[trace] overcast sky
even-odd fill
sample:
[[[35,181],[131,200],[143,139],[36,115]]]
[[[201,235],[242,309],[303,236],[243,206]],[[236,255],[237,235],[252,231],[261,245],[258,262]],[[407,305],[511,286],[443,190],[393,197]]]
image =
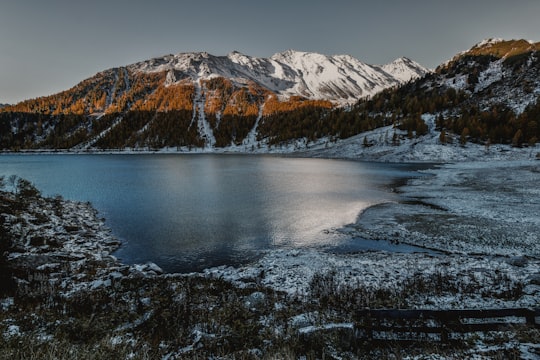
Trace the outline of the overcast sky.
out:
[[[0,9],[0,103],[12,103],[25,99],[52,94],[69,88],[100,71],[171,53],[205,51],[215,55],[225,55],[234,50],[253,56],[266,57],[288,49],[317,52],[329,55],[349,54],[369,64],[383,64],[405,55],[427,67],[433,68],[485,38],[500,37],[508,39],[519,38],[540,41],[540,0],[534,0],[369,0],[311,0],[307,1],[281,0],[57,0],[3,0]]]

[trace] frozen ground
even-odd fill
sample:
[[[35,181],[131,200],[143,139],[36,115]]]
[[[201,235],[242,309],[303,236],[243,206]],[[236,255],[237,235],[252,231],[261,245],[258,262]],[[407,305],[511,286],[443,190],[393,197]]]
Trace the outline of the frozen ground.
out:
[[[240,286],[256,282],[277,290],[308,299],[313,296],[313,278],[330,275],[331,292],[346,292],[351,286],[356,289],[369,289],[367,292],[388,291],[387,297],[398,297],[405,308],[462,309],[540,307],[540,192],[537,186],[540,180],[540,161],[468,162],[442,165],[427,171],[431,176],[416,178],[398,189],[404,197],[403,202],[380,204],[366,210],[356,222],[338,231],[359,241],[365,239],[405,243],[440,251],[440,255],[421,253],[408,254],[376,251],[361,252],[350,254],[336,254],[299,250],[282,250],[270,252],[255,264],[236,269],[224,267],[206,270],[206,276],[224,278]],[[520,357],[526,359],[538,358],[540,351],[540,340],[524,344],[518,340]],[[481,340],[471,349],[470,358],[487,356],[485,343]],[[515,339],[491,348],[500,350],[512,343]],[[381,304],[367,302],[368,307],[377,307]]]
[[[149,304],[171,298],[159,295],[162,287],[174,289],[178,298],[186,296],[178,282],[209,279],[211,288],[225,280],[246,295],[241,301],[259,324],[272,328],[273,334],[288,342],[282,322],[295,334],[308,334],[331,330],[353,328],[351,309],[367,307],[454,309],[540,307],[540,191],[537,185],[540,180],[540,161],[534,159],[539,148],[517,149],[501,146],[488,148],[472,144],[464,148],[457,145],[442,146],[428,141],[415,145],[415,139],[405,139],[397,146],[363,147],[363,137],[344,141],[329,149],[321,143],[305,156],[365,158],[388,161],[428,161],[436,153],[435,160],[455,162],[440,165],[425,171],[428,176],[418,177],[397,189],[403,201],[376,205],[361,213],[356,222],[336,231],[357,241],[361,240],[398,242],[436,250],[438,254],[368,251],[352,253],[331,253],[320,250],[283,250],[269,251],[255,263],[237,268],[223,267],[208,269],[202,274],[176,275],[159,275],[160,269],[152,264],[127,267],[108,255],[117,244],[89,206],[64,202],[62,216],[52,206],[31,207],[30,215],[19,215],[12,228],[21,240],[20,251],[9,256],[12,261],[25,258],[24,267],[39,258],[35,271],[46,274],[46,278],[64,298],[70,301],[85,292],[105,294],[114,298],[124,296],[116,286],[121,278],[130,286],[151,276],[144,287],[150,293],[140,300],[126,296],[128,306],[141,302],[137,319],[118,329],[121,343],[129,343],[135,335],[124,332],[151,322],[154,310]],[[524,333],[519,330],[504,333],[473,335],[468,349],[455,355],[423,354],[419,358],[489,358],[512,351],[524,359],[534,359],[540,356],[539,332]],[[23,330],[15,315],[0,322],[6,339],[16,338]],[[171,356],[193,354],[199,344],[197,336],[192,345],[171,350]],[[15,309],[19,304],[12,298],[4,298],[0,304],[5,309]],[[385,141],[386,131],[382,129],[367,135]],[[263,294],[267,290],[279,293],[273,302]],[[208,332],[205,339],[219,339],[223,334]],[[251,310],[258,303],[266,304],[263,310]],[[329,299],[335,302],[329,307],[323,304]],[[44,214],[49,221],[41,220],[37,214]],[[163,350],[173,346],[163,342]],[[200,334],[196,325],[193,334]],[[206,300],[203,309],[210,308]],[[212,310],[223,305],[211,305]],[[257,311],[264,313],[257,319]]]
[[[240,287],[256,283],[308,301],[314,301],[314,279],[323,279],[327,294],[354,293],[378,294],[382,292],[390,305],[384,303],[374,295],[366,295],[358,306],[435,309],[540,308],[540,193],[537,186],[540,180],[540,161],[532,160],[467,162],[441,165],[426,171],[429,176],[416,178],[397,190],[402,193],[403,201],[399,203],[385,203],[369,208],[354,223],[338,231],[358,241],[368,240],[410,244],[435,250],[431,253],[399,253],[380,251],[369,251],[345,254],[326,253],[314,250],[286,250],[270,251],[255,264],[238,268],[224,267],[205,270],[205,274],[211,278],[225,278]],[[519,359],[537,359],[540,355],[540,340],[524,340],[514,334],[494,346],[488,335],[482,334],[467,355],[459,353],[458,357],[471,358],[490,358],[509,348],[516,347]],[[341,318],[340,324],[328,323],[318,326],[350,326]],[[309,322],[300,331],[313,330],[313,324]]]
[[[304,156],[331,158],[359,159],[367,161],[398,162],[431,162],[436,163],[483,161],[504,161],[527,160],[535,159],[540,152],[540,148],[538,144],[532,147],[518,148],[507,145],[496,144],[488,146],[472,143],[461,145],[457,136],[448,134],[448,144],[441,144],[439,139],[440,131],[435,130],[435,115],[425,114],[421,117],[428,126],[429,131],[427,135],[419,137],[408,138],[406,132],[389,126],[380,128],[357,135],[347,139],[339,140],[335,143],[326,141],[322,139],[315,143],[309,144],[307,149],[296,152]],[[393,142],[394,133],[399,137],[399,141]],[[365,142],[370,146],[364,146]]]
[[[359,216],[357,222],[337,231],[358,241],[364,239],[404,243],[440,251],[441,255],[432,255],[419,253],[401,254],[386,252],[364,252],[353,254],[329,254],[324,252],[292,250],[271,251],[255,265],[238,269],[228,268],[208,269],[207,274],[221,275],[234,280],[248,277],[260,277],[258,272],[263,272],[262,281],[269,286],[289,292],[304,293],[308,282],[316,272],[336,270],[344,282],[360,282],[370,286],[385,284],[392,286],[399,283],[406,277],[421,273],[428,274],[443,270],[450,273],[472,273],[480,277],[493,272],[503,272],[518,279],[538,276],[540,267],[540,191],[536,185],[540,182],[540,161],[506,161],[502,162],[473,162],[442,165],[427,171],[431,176],[415,178],[397,190],[402,193],[403,201],[396,203],[385,203],[369,208]],[[480,303],[470,302],[468,306],[490,306],[488,299]],[[524,300],[523,305],[540,305],[540,298],[535,301]],[[436,306],[446,307],[452,304],[446,300]],[[422,299],[421,304],[434,299]],[[463,303],[457,302],[455,306],[463,307]]]
[[[269,253],[254,265],[240,268],[224,267],[208,269],[204,272],[209,276],[223,278],[233,282],[240,286],[247,286],[252,282],[257,282],[279,291],[302,297],[311,297],[311,282],[315,275],[333,274],[336,288],[351,286],[373,290],[382,289],[399,292],[404,284],[410,281],[432,279],[442,276],[449,282],[455,282],[456,289],[467,287],[474,291],[453,294],[443,291],[439,294],[419,292],[406,302],[409,308],[451,309],[476,308],[539,307],[540,288],[537,277],[540,264],[539,259],[524,259],[483,256],[466,256],[460,255],[436,256],[424,254],[401,254],[385,252],[366,252],[354,254],[330,254],[309,250],[277,250]],[[504,299],[497,296],[521,283],[525,285],[524,295],[514,299]]]
[[[540,180],[540,161],[503,161],[499,162],[472,162],[441,165],[436,169],[426,171],[433,176],[415,178],[399,190],[405,198],[404,202],[397,204],[384,204],[368,209],[353,227],[361,237],[372,239],[384,239],[457,253],[467,254],[540,257],[540,191],[537,185]]]

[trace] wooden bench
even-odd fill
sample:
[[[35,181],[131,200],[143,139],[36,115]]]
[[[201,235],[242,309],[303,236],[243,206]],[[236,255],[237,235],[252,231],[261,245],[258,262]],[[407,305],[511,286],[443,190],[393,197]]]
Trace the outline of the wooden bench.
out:
[[[515,309],[454,310],[378,310],[364,309],[356,312],[355,327],[355,335],[360,338],[377,339],[376,333],[384,339],[393,337],[398,340],[413,337],[415,341],[423,335],[426,339],[433,340],[432,334],[438,334],[441,341],[445,342],[449,340],[449,335],[453,333],[462,333],[510,330],[517,326],[529,326],[540,328],[535,318],[540,316],[540,309],[517,308]],[[523,320],[518,322],[513,318],[519,318]]]

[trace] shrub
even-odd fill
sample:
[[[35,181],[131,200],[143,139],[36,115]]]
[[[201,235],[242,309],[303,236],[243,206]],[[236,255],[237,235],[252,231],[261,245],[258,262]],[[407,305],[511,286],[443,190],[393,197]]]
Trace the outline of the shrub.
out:
[[[12,244],[11,236],[7,227],[4,216],[0,213],[0,295],[6,295],[11,293],[14,289],[14,283],[12,277],[12,271],[9,266],[7,259],[7,253]],[[4,199],[0,199],[2,203]]]
[[[17,182],[17,194],[20,198],[25,199],[35,199],[35,198],[40,196],[41,194],[39,190],[29,181],[25,179],[19,178]]]

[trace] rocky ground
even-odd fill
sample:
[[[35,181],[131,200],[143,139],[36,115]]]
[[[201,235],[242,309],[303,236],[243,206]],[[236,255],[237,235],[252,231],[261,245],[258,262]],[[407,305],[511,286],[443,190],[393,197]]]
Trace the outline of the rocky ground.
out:
[[[110,254],[120,246],[90,204],[67,201],[60,198],[44,198],[30,183],[18,179],[10,191],[0,191],[1,258],[0,329],[0,358],[50,359],[113,358],[139,359],[224,358],[234,359],[283,358],[442,358],[537,358],[540,354],[540,331],[523,325],[501,332],[468,334],[450,345],[436,341],[422,341],[406,345],[390,342],[380,344],[354,338],[355,311],[364,308],[457,308],[540,307],[540,264],[534,214],[535,198],[526,204],[531,220],[523,216],[518,240],[502,251],[504,240],[493,254],[490,249],[498,228],[492,229],[482,254],[470,235],[459,237],[449,234],[440,254],[400,254],[380,252],[362,252],[354,254],[331,254],[318,251],[284,250],[269,252],[256,263],[239,268],[222,267],[195,274],[165,274],[154,264],[127,266]],[[472,215],[461,209],[459,194],[469,184],[478,184],[470,179],[476,173],[463,170],[453,185],[461,190],[446,193],[448,207],[434,198],[420,201],[414,189],[439,191],[437,176],[445,177],[446,167],[435,174],[430,183],[418,183],[401,189],[411,197],[411,204],[391,204],[384,209],[386,222],[370,220],[380,208],[372,209],[344,231],[346,236],[363,236],[375,239],[405,240],[420,246],[436,246],[424,240],[433,236],[433,227],[416,227],[418,216],[440,214],[464,218]],[[514,165],[514,181],[535,179],[535,167]],[[412,206],[413,198],[417,203],[404,219],[399,206]],[[478,219],[494,219],[488,210],[474,215]],[[519,240],[524,233],[532,234],[526,242]],[[533,188],[524,198],[536,195]],[[509,233],[504,233],[505,241],[510,241]]]

